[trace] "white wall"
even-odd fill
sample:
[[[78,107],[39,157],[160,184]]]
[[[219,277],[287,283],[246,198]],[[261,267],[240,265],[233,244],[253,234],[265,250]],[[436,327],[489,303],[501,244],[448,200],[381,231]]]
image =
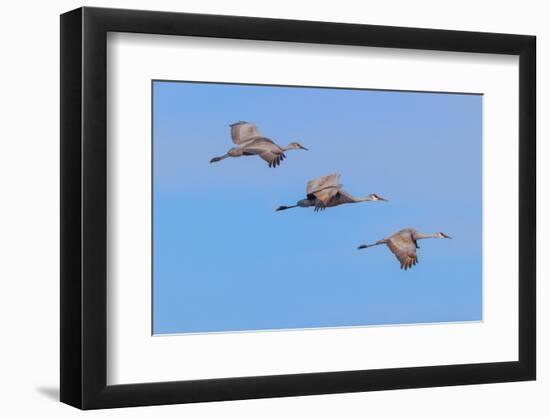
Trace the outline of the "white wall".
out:
[[[3,415],[77,415],[76,410],[57,402],[58,384],[58,284],[59,136],[59,14],[82,5],[79,1],[64,0],[55,2],[22,1],[3,2],[1,23],[1,78],[0,170],[3,196],[0,212],[1,279],[4,283],[0,304],[2,339],[0,346],[0,409]],[[550,148],[541,140],[548,131],[548,122],[542,118],[545,101],[550,95],[549,84],[542,73],[548,74],[550,28],[543,0],[495,1],[464,0],[452,2],[420,0],[356,2],[344,0],[324,2],[314,1],[195,0],[181,1],[158,0],[96,1],[88,0],[85,5],[288,18],[530,34],[538,36],[539,213],[550,210],[550,191],[541,184],[550,174],[549,165],[541,166],[550,156]],[[292,398],[100,411],[93,415],[190,415],[194,416],[317,415],[321,416],[348,415],[420,416],[511,415],[523,414],[533,416],[547,415],[550,369],[548,357],[550,337],[548,299],[550,295],[549,275],[550,268],[543,258],[550,248],[550,224],[539,216],[539,329],[539,380],[535,382]]]

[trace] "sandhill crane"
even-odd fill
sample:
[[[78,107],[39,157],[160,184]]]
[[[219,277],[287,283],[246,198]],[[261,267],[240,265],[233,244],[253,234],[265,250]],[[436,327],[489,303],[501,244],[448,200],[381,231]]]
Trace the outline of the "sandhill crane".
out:
[[[358,249],[363,249],[378,245],[385,244],[397,258],[400,263],[402,269],[406,270],[417,264],[418,260],[416,249],[419,249],[417,241],[421,239],[432,238],[444,238],[451,239],[451,237],[441,232],[430,234],[424,234],[412,228],[407,228],[401,230],[386,238],[378,241],[372,244],[366,244],[358,246]]]
[[[217,162],[228,157],[234,157],[258,155],[267,162],[269,167],[275,167],[279,165],[282,160],[286,158],[284,151],[298,149],[309,150],[295,141],[285,147],[281,147],[268,138],[262,136],[254,123],[240,121],[230,125],[231,131],[231,136],[232,140],[237,146],[232,148],[224,155],[219,157],[215,157],[210,160],[211,163]]]
[[[306,199],[299,200],[295,205],[278,207],[275,211],[280,211],[296,207],[308,207],[315,206],[314,211],[323,210],[328,207],[332,207],[344,204],[371,201],[388,201],[377,194],[371,194],[366,197],[355,197],[342,190],[342,186],[339,181],[340,174],[334,173],[329,175],[320,177],[312,180],[308,182],[306,190]]]

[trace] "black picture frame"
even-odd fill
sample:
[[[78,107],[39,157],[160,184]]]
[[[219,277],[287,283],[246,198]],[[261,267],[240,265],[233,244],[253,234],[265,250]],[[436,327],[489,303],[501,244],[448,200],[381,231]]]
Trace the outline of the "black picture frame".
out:
[[[61,15],[61,341],[61,401],[82,409],[91,409],[336,393],[533,380],[536,376],[536,148],[535,140],[536,72],[536,38],[532,36],[273,19],[83,7]],[[106,38],[108,32],[121,32],[329,44],[518,55],[519,62],[519,361],[506,362],[315,373],[119,385],[106,384],[107,350],[106,274],[107,240],[107,183]]]

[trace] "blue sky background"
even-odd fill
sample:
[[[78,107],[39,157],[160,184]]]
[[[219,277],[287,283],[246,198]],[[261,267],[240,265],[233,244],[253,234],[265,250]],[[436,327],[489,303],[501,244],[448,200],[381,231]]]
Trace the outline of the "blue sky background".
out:
[[[153,86],[153,148],[154,154],[153,183],[153,334],[326,327],[482,320],[481,196],[482,96],[472,95],[234,85],[154,81]],[[288,151],[286,160],[274,170],[258,157],[231,158],[212,165],[208,161],[232,148],[228,124],[241,120],[256,122],[262,134],[282,145],[298,140],[311,151]],[[304,198],[308,179],[340,171],[345,190],[359,197],[375,192],[391,200],[387,203],[362,203],[335,207],[320,213],[300,208],[275,213],[274,208]],[[444,231],[455,239],[420,241],[419,264],[404,272],[391,252],[383,245],[358,252],[356,245],[373,242],[407,226],[427,233]]]

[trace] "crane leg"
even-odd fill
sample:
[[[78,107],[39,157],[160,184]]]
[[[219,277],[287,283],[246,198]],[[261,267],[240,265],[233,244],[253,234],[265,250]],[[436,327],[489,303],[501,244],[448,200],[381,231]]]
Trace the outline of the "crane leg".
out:
[[[210,161],[210,163],[218,162],[230,156],[229,154],[225,154],[225,155],[217,157],[212,158]]]

